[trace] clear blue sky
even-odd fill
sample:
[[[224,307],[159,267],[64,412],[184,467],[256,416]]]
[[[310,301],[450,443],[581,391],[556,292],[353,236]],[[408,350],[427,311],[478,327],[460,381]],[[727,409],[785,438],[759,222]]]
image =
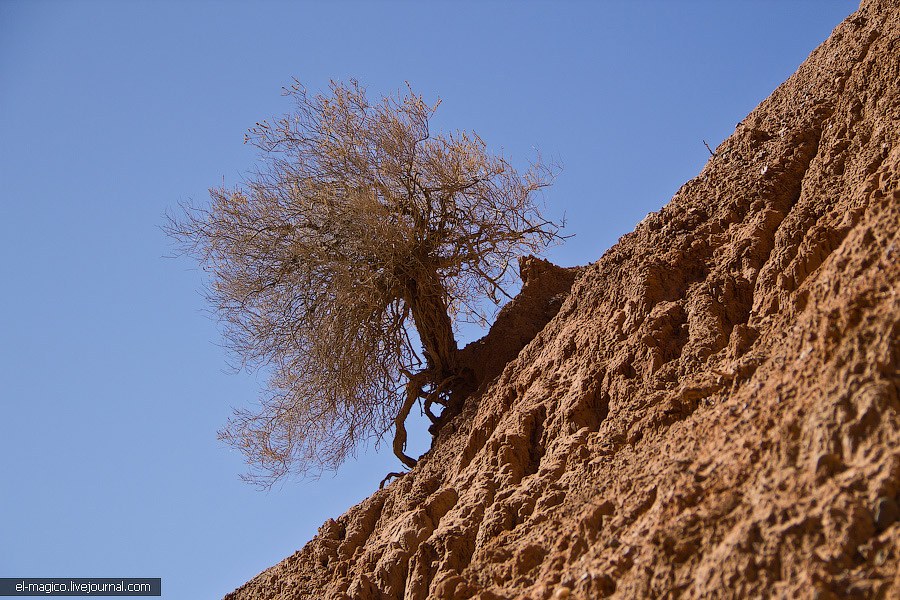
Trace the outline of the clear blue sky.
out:
[[[330,79],[356,77],[376,93],[397,90],[407,80],[428,98],[444,98],[437,120],[445,127],[472,129],[522,166],[536,147],[565,166],[547,197],[551,215],[566,213],[574,238],[549,256],[565,266],[592,262],[650,211],[659,209],[709,158],[702,139],[715,146],[857,6],[852,1],[560,2],[349,3],[199,2],[56,2],[0,1],[0,244],[0,383],[0,577],[163,577],[164,598],[189,600],[219,597],[302,546],[326,518],[336,516],[375,490],[384,473],[399,466],[389,453],[367,453],[332,476],[262,492],[238,481],[242,458],[215,440],[232,407],[252,403],[263,382],[254,374],[230,372],[216,322],[204,312],[201,274],[188,259],[166,259],[172,248],[159,228],[165,210],[185,200],[202,201],[211,185],[237,182],[256,160],[241,136],[255,121],[289,110],[279,90],[295,76],[317,91]]]

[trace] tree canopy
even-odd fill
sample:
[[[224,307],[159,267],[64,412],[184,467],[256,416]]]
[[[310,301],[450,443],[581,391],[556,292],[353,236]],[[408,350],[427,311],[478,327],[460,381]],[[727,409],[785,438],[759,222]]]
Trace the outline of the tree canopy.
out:
[[[440,102],[431,105],[410,90],[372,102],[358,82],[332,83],[328,94],[311,95],[297,82],[284,92],[294,101],[294,111],[279,119],[257,123],[244,139],[261,150],[261,166],[239,186],[211,188],[209,205],[189,208],[169,221],[169,230],[210,273],[209,298],[226,326],[226,340],[248,366],[267,366],[271,372],[268,389],[256,410],[239,410],[219,436],[242,451],[253,468],[248,478],[265,485],[287,474],[337,468],[367,438],[381,439],[394,427],[394,451],[408,467],[416,462],[404,454],[406,434],[403,423],[415,401],[421,401],[432,422],[442,422],[430,407],[443,405],[445,414],[457,410],[473,384],[469,370],[460,361],[453,325],[458,319],[484,319],[485,298],[496,306],[516,273],[512,265],[520,255],[539,252],[558,237],[558,225],[542,216],[536,194],[550,183],[552,172],[539,161],[521,174],[500,155],[490,153],[475,133],[433,134],[428,124]]]

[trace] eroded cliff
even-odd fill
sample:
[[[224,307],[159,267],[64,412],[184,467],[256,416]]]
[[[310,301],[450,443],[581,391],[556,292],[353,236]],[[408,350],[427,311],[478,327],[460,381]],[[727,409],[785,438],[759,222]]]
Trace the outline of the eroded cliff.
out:
[[[866,0],[795,73],[741,123],[696,178],[684,185],[666,207],[643,221],[578,278],[555,317],[441,433],[432,450],[413,471],[323,527],[307,546],[230,594],[229,599],[310,598],[489,599],[719,597],[884,598],[900,596],[900,402],[898,398],[900,318],[900,8],[891,0]]]

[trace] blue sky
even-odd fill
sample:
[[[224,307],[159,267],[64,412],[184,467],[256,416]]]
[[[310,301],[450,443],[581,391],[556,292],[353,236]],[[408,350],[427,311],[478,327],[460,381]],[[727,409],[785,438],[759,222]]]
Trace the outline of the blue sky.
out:
[[[189,259],[170,259],[171,244],[160,229],[165,211],[184,201],[203,201],[212,185],[237,183],[257,158],[241,137],[254,122],[290,109],[279,89],[296,76],[312,90],[322,90],[330,79],[358,78],[374,94],[396,91],[407,81],[428,98],[442,97],[437,126],[472,130],[523,167],[537,150],[564,165],[556,184],[546,195],[549,215],[566,215],[571,240],[548,255],[564,266],[592,262],[650,211],[659,209],[709,158],[702,139],[715,146],[808,55],[857,4],[849,1],[719,1],[351,3],[201,2],[56,2],[0,1],[0,237],[4,259],[0,264],[0,398],[4,414],[0,444],[0,577],[162,577],[165,599],[217,598],[301,547],[323,522],[369,495],[386,472],[399,466],[390,453],[368,451],[334,475],[259,491],[237,479],[244,468],[240,456],[215,440],[232,408],[252,404],[265,380],[256,374],[230,372],[217,323],[208,314],[200,292],[204,276]]]

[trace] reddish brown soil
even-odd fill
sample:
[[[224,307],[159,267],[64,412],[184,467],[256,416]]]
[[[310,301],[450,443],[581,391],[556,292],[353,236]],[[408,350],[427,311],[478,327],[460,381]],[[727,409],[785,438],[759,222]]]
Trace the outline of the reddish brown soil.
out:
[[[579,277],[558,313],[459,416],[445,426],[431,451],[412,472],[323,527],[311,543],[229,595],[229,599],[308,598],[504,599],[521,598],[900,598],[900,398],[900,349],[900,8],[894,0],[866,0],[798,70],[736,128],[697,178],[687,183],[659,213],[652,214]]]

